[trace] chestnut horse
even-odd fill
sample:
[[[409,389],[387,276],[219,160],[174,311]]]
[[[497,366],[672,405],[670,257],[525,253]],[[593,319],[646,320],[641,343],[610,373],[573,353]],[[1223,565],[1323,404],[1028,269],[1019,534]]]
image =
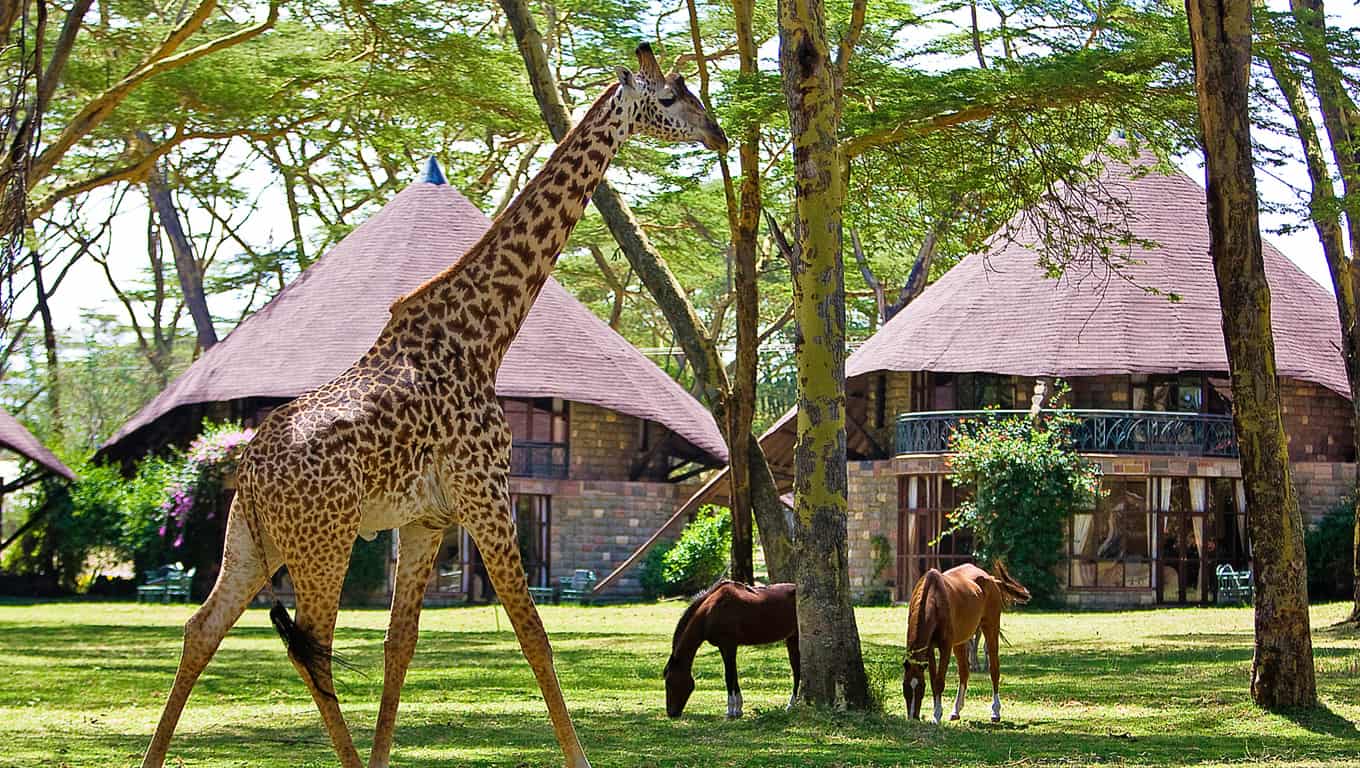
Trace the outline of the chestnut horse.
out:
[[[1030,592],[1010,576],[1003,565],[997,562],[994,576],[972,564],[958,566],[943,573],[931,568],[916,585],[910,603],[908,620],[907,657],[904,662],[903,691],[909,718],[920,719],[924,695],[925,673],[928,667],[934,702],[934,720],[939,724],[943,713],[941,702],[951,650],[958,662],[960,682],[951,720],[959,719],[965,696],[969,674],[967,644],[980,627],[987,642],[989,667],[993,691],[992,722],[1000,721],[998,641],[1002,608],[1030,600]]]
[[[792,670],[795,695],[799,681],[800,665],[797,626],[795,585],[788,583],[775,584],[765,587],[753,587],[733,581],[722,581],[717,586],[699,595],[690,605],[680,619],[674,632],[672,653],[663,672],[666,688],[666,712],[672,718],[680,716],[695,686],[692,670],[693,658],[705,640],[720,649],[725,667],[729,718],[741,718],[743,704],[735,665],[737,647],[743,645],[761,645],[785,641]]]

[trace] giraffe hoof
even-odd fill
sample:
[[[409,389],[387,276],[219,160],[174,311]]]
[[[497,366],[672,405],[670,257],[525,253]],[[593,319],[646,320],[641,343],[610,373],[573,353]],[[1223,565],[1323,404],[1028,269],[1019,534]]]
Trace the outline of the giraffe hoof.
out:
[[[991,717],[991,722],[994,723],[998,723],[1002,720],[1001,719],[999,715],[995,715]]]
[[[950,718],[950,721],[956,721],[960,720],[960,715],[956,713],[955,714],[951,714]]]

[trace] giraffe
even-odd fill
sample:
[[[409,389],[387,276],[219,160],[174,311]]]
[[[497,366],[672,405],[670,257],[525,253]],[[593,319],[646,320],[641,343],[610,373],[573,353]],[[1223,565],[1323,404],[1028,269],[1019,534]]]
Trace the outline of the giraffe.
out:
[[[401,687],[416,644],[422,597],[445,528],[459,523],[470,532],[539,685],[568,768],[589,768],[556,679],[549,641],[527,588],[510,511],[508,484],[511,434],[494,390],[495,372],[593,191],[622,143],[634,132],[726,152],[727,138],[677,74],[664,75],[648,45],[637,48],[638,72],[623,69],[531,181],[477,243],[453,265],[392,305],[390,320],[370,350],[338,378],[276,410],[260,425],[238,468],[237,491],[229,514],[220,576],[207,599],[185,625],[182,655],[171,692],[143,761],[143,768],[160,768],[188,694],[228,630],[279,566],[286,565],[297,593],[294,617],[277,601],[270,615],[315,703],[343,768],[363,768],[333,689],[331,649],[342,583],[356,536],[372,537],[378,530],[399,530],[397,572],[384,648],[383,689],[368,768],[388,767]]]

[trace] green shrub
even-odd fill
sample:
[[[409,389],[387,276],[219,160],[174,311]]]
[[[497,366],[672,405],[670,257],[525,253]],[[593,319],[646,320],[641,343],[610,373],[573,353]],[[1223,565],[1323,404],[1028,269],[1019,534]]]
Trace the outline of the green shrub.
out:
[[[1307,531],[1305,539],[1309,598],[1313,601],[1333,599],[1350,599],[1353,594],[1354,496],[1347,496],[1337,502],[1323,517],[1316,526]]]
[[[640,578],[644,591],[650,596],[675,596],[692,594],[708,587],[726,571],[731,547],[731,533],[730,514],[724,509],[704,506],[675,542],[654,547],[645,558]]]
[[[382,531],[371,541],[357,540],[351,552],[350,565],[343,584],[343,595],[349,602],[362,602],[373,596],[373,593],[386,586],[387,566],[392,548],[391,531]]]
[[[1038,426],[1028,417],[979,419],[956,431],[951,440],[951,481],[974,490],[974,496],[958,506],[951,518],[954,529],[967,528],[973,531],[974,555],[984,567],[998,560],[1004,561],[1012,575],[1029,589],[1039,603],[1051,599],[1059,588],[1055,570],[1061,559],[1064,522],[1074,510],[1090,507],[1095,501],[1099,481],[1098,468],[1071,447],[1067,432],[1070,421],[1058,415]]]

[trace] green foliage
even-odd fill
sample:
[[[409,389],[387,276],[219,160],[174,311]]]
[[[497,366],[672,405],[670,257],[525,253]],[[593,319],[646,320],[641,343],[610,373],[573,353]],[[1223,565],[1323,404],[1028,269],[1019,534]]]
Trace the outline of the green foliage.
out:
[[[674,543],[655,546],[645,559],[640,579],[644,590],[650,596],[676,596],[692,594],[708,587],[726,571],[731,547],[731,519],[727,510],[713,507],[703,507]]]
[[[380,531],[372,541],[357,540],[351,552],[349,569],[346,574],[343,586],[343,596],[350,602],[362,601],[371,597],[374,592],[384,587],[386,583],[387,565],[392,550],[391,531]]]
[[[33,493],[25,497],[25,519],[42,513],[42,520],[5,552],[4,569],[14,573],[52,577],[60,587],[75,592],[81,585],[80,576],[92,553],[103,550],[119,559],[133,559],[139,570],[159,565],[164,554],[157,528],[165,518],[162,506],[166,487],[175,469],[174,462],[156,457],[143,462],[132,477],[124,477],[115,465],[76,462],[72,467],[79,479],[69,484],[62,480],[48,479]]]
[[[1075,511],[1095,503],[1099,482],[1098,468],[1069,446],[1066,420],[1058,415],[1038,426],[1029,417],[983,418],[960,427],[951,441],[951,480],[957,485],[973,489],[973,496],[958,506],[951,518],[954,528],[969,528],[973,531],[975,557],[984,565],[1003,560],[1010,571],[1041,603],[1053,597],[1059,585],[1054,571],[1060,560],[1063,541],[1063,523]]]
[[[1356,497],[1349,495],[1339,500],[1330,508],[1317,525],[1306,532],[1305,540],[1309,599],[1313,601],[1332,599],[1350,599],[1353,595],[1353,551]]]

